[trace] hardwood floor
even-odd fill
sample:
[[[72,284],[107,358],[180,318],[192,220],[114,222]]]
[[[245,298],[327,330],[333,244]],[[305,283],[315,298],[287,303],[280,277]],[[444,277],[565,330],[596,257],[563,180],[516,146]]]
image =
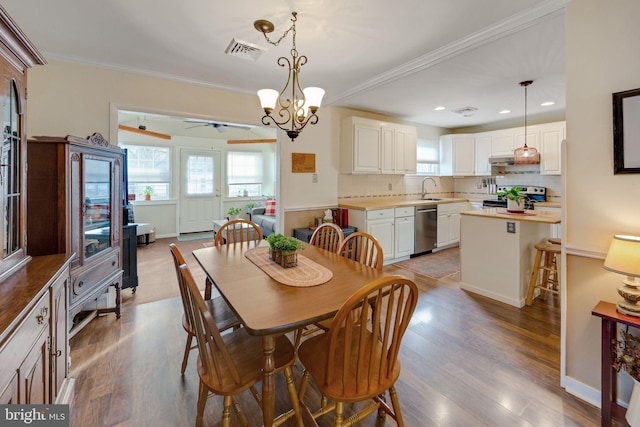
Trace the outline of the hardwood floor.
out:
[[[419,303],[403,342],[401,355],[402,373],[396,385],[406,426],[600,426],[600,410],[566,393],[559,385],[559,341],[560,319],[557,301],[550,297],[548,302],[535,300],[533,306],[519,309],[459,290],[457,275],[437,281],[388,265],[386,270],[409,277],[417,283],[421,292]],[[195,421],[198,381],[196,366],[197,351],[192,351],[186,373],[181,377],[180,368],[186,335],[181,326],[182,307],[179,296],[154,302],[134,305],[125,301],[121,320],[109,315],[96,318],[71,340],[72,376],[76,379],[75,400],[72,406],[72,426],[193,426]],[[168,247],[172,239],[158,239],[154,251],[139,251],[139,276],[148,275],[151,264],[155,270],[154,275],[176,286],[173,265],[144,257]],[[261,413],[253,398],[247,393],[237,399],[252,425],[260,425]],[[220,426],[221,397],[212,397],[207,402],[204,426]],[[287,410],[289,403],[283,379],[278,376],[276,412]],[[357,425],[376,426],[376,416],[371,416]],[[320,419],[322,426],[332,425],[332,415]],[[311,392],[305,400],[317,401],[317,393]],[[301,372],[299,366],[294,373],[298,382]],[[188,257],[191,269],[199,267]],[[389,418],[386,425],[396,425]]]

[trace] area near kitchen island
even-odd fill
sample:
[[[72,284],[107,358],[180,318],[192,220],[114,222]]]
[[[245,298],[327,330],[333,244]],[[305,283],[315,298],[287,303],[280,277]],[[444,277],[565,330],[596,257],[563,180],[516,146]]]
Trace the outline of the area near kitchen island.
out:
[[[534,245],[545,241],[550,237],[552,224],[560,224],[560,213],[534,210],[521,213],[511,213],[502,208],[491,208],[474,211],[461,212],[461,272],[460,285],[462,289],[472,292],[518,307],[524,306],[535,253]]]

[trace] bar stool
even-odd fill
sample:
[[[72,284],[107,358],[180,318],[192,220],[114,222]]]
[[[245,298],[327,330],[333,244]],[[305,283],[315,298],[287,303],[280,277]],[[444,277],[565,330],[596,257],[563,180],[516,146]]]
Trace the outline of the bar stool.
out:
[[[527,306],[531,305],[533,300],[534,290],[537,288],[543,292],[543,299],[547,298],[547,292],[558,294],[558,272],[555,256],[561,253],[560,245],[548,243],[540,243],[535,245],[537,251],[532,270],[527,296],[525,302]],[[538,283],[541,269],[542,271],[542,280]]]

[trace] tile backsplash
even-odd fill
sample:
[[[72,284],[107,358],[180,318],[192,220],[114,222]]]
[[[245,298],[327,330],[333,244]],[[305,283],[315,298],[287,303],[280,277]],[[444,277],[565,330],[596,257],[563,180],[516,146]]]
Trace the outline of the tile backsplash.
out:
[[[338,198],[384,197],[405,196],[417,196],[421,195],[422,182],[425,176],[407,175],[362,175],[340,174],[338,178]],[[479,199],[496,198],[488,192],[488,186],[483,186],[483,180],[488,177],[479,176],[454,178],[450,177],[434,177],[436,185],[429,179],[425,184],[425,188],[429,194],[444,197],[460,197],[474,199]],[[509,174],[496,177],[496,186],[513,185],[519,185],[523,186],[530,185],[547,187],[547,201],[560,203],[562,198],[561,176],[557,176],[534,174]]]

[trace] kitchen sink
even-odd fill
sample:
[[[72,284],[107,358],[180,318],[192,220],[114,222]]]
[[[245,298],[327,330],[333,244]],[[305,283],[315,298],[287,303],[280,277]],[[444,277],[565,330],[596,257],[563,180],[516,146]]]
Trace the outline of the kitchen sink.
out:
[[[444,199],[440,198],[422,198],[419,200],[428,201],[440,201]]]

